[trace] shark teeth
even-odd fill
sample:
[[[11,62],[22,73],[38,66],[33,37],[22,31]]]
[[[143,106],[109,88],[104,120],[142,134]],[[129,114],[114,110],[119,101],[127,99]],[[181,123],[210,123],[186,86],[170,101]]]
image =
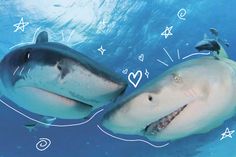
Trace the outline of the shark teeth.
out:
[[[180,114],[180,112],[184,110],[187,106],[187,104],[182,107],[171,113],[160,119],[156,121],[151,123],[152,124],[147,125],[145,129],[144,130],[145,132],[149,134],[154,135],[166,128],[174,118]]]

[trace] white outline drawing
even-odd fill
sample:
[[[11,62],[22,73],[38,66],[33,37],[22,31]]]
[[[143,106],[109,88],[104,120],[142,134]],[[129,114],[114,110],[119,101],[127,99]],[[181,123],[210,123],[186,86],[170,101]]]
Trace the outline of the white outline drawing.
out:
[[[205,55],[206,56],[211,54],[211,52],[207,52],[209,53],[193,53],[186,56],[182,58],[182,60],[184,60],[190,57],[197,55]],[[172,63],[173,62],[174,62],[173,58],[171,56],[165,48],[163,48],[164,51]],[[170,66],[168,64],[163,61],[159,59],[156,59],[157,61],[167,67]],[[181,58],[180,55],[180,50],[178,49],[176,50],[178,59],[180,60]]]
[[[149,77],[149,73],[147,69],[145,69],[145,74],[148,79]]]
[[[39,138],[39,140],[36,144],[36,146],[35,146],[37,150],[41,151],[45,151],[51,144],[51,140],[47,138]]]
[[[68,43],[71,39],[75,31],[75,29],[73,29],[70,34],[67,40]]]
[[[143,62],[145,57],[144,54],[140,54],[138,57],[139,61]]]
[[[36,38],[35,40],[37,32],[42,28],[40,27],[38,27],[34,33],[33,38],[31,42],[26,42],[17,44],[9,48],[10,50],[21,45],[32,44],[36,42]]]
[[[172,63],[173,62],[175,61],[173,59],[165,48],[163,48],[164,51]],[[168,64],[164,62],[159,59],[157,59],[158,62],[166,66],[166,67],[170,66]]]
[[[107,49],[103,49],[102,44],[101,47],[98,49],[97,49],[101,54],[102,56],[106,50]]]
[[[122,69],[122,73],[126,75],[127,73],[128,75],[128,69],[127,68],[123,70]]]
[[[206,53],[193,53],[182,58],[184,60],[192,56],[199,55],[210,55],[212,53],[210,52]]]
[[[136,73],[130,72],[128,76],[128,79],[131,84],[136,88],[140,82],[142,78],[142,72],[143,71],[140,70],[136,71]],[[131,74],[134,80],[135,80],[137,76],[138,74],[139,76],[139,78],[135,81],[137,82],[133,82],[130,77],[131,77]]]
[[[169,145],[169,143],[167,143],[163,145],[155,145],[147,141],[140,139],[126,139],[122,138],[112,135],[105,131],[98,125],[97,126],[99,129],[101,131],[105,134],[113,138],[121,141],[130,142],[142,142],[151,146],[155,148],[161,148],[165,147]]]
[[[63,29],[61,33],[62,39],[62,41],[65,41],[64,33]]]
[[[182,8],[178,11],[177,15],[178,17],[178,18],[182,20],[186,20],[185,15],[186,17],[187,12],[186,9]]]
[[[14,70],[13,75],[14,76],[15,75],[19,68],[19,66]]]
[[[177,54],[179,60],[180,58],[180,53],[179,49],[177,49]]]
[[[225,131],[223,131],[225,132],[221,134],[222,136],[220,140],[222,140],[228,137],[231,138],[232,138],[232,134],[236,131],[234,130],[230,131],[228,127],[227,127]]]
[[[171,61],[172,62],[174,62],[172,58],[168,52],[164,47],[163,49],[164,51],[167,55]]]
[[[19,30],[21,30],[23,33],[25,28],[29,23],[30,22],[24,22],[24,20],[22,16],[20,22],[13,25],[13,26],[17,28],[13,31],[16,32]]]
[[[174,34],[170,31],[172,31],[173,26],[168,27],[167,25],[165,29],[161,34],[161,36],[164,36],[166,40],[169,36],[171,36]]]
[[[168,64],[158,59],[157,60],[158,62],[166,66],[166,67],[170,66]]]

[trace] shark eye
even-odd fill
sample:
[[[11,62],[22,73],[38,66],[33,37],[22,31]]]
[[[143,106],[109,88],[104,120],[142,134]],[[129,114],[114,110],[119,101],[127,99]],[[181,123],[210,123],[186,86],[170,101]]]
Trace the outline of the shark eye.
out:
[[[150,95],[149,94],[148,99],[150,102],[153,100],[153,97]]]
[[[31,49],[26,49],[24,57],[24,62],[27,62],[28,61],[30,57]]]
[[[176,83],[181,83],[182,81],[182,77],[179,75],[174,73],[173,75],[172,73],[173,78]]]

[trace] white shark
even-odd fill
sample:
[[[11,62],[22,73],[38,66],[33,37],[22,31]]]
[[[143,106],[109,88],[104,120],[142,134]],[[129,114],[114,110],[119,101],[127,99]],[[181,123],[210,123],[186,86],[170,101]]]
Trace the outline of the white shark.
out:
[[[41,115],[65,119],[78,119],[83,118],[90,114],[92,111],[113,101],[126,89],[126,82],[114,73],[76,51],[62,44],[52,42],[48,42],[48,36],[47,32],[43,31],[38,36],[35,44],[27,45],[14,49],[3,58],[0,64],[0,88],[1,94],[9,99],[19,106],[27,110]]]
[[[175,66],[143,87],[118,105],[104,116],[103,125],[108,129],[117,134],[136,135],[144,136],[153,141],[163,141],[174,140],[195,134],[205,133],[221,125],[226,120],[235,115],[236,107],[236,63],[230,59],[222,57],[218,59],[211,56],[209,56],[187,61]]]

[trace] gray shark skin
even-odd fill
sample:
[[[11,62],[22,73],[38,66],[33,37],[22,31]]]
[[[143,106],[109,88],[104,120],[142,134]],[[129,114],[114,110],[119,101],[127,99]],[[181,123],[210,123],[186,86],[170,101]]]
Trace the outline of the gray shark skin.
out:
[[[192,135],[206,133],[219,126],[226,120],[234,116],[236,109],[236,99],[235,95],[236,91],[236,63],[228,58],[221,58],[218,60],[212,56],[190,60],[176,65],[157,77],[123,100],[114,108],[106,113],[103,119],[103,126],[115,134],[138,135],[145,137],[152,141],[172,141]]]
[[[27,110],[41,115],[65,119],[80,119],[89,115],[92,111],[113,101],[119,96],[121,95],[126,88],[127,84],[124,80],[109,70],[100,65],[94,61],[74,50],[62,44],[53,42],[48,42],[48,36],[47,32],[43,31],[38,36],[35,44],[27,45],[14,49],[3,58],[0,64],[0,80],[1,84],[0,88],[1,94],[9,99],[19,106]]]

